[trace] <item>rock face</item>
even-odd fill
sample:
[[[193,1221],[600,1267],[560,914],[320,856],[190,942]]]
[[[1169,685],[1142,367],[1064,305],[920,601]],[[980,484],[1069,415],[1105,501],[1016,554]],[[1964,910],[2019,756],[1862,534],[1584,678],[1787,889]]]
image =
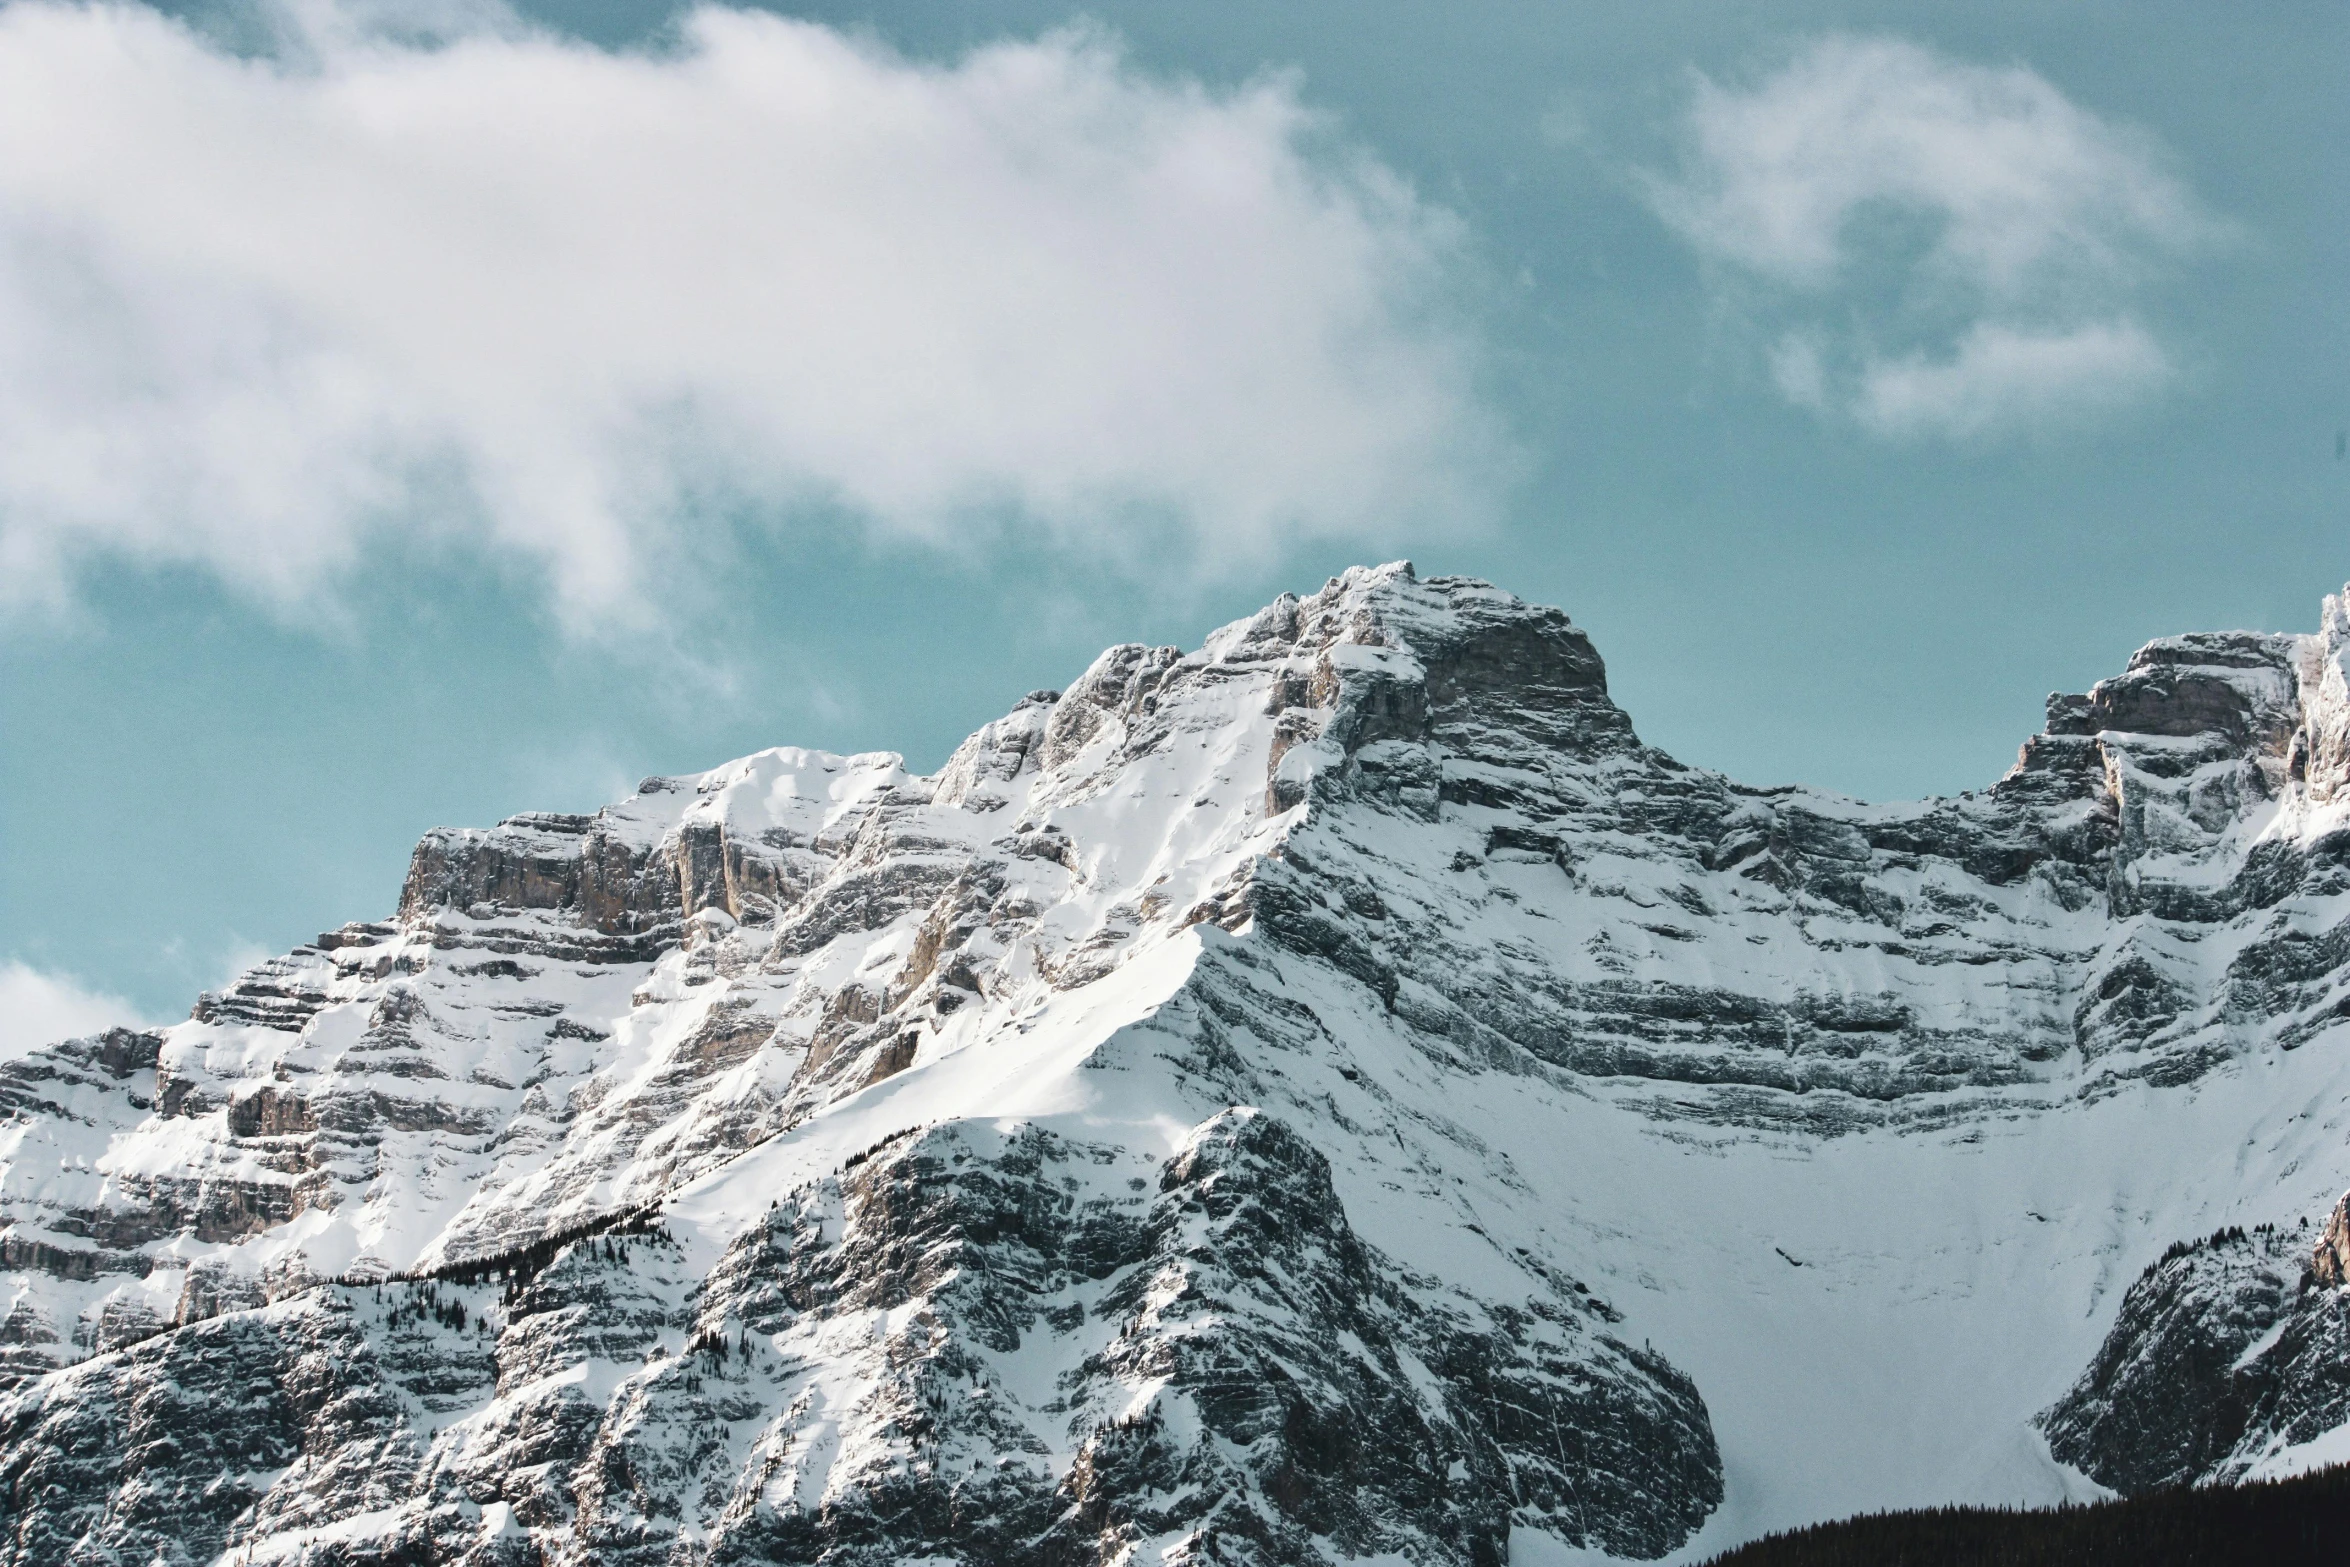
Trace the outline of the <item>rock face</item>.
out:
[[[2350,1284],[2350,1194],[2346,1194],[2336,1205],[2324,1224],[2310,1261],[2311,1283],[2322,1289],[2339,1289]]]
[[[2053,1452],[2109,1487],[2127,1494],[2210,1479],[2235,1480],[2265,1472],[2276,1456],[2350,1426],[2350,1293],[2344,1286],[2342,1259],[2350,1196],[2332,1210],[2313,1254],[2279,1231],[2226,1229],[2200,1242],[2179,1243],[2132,1286],[2098,1356],[2073,1389],[2041,1418]]]
[[[2056,697],[2013,771],[1985,792],[1898,807],[1733,783],[1642,744],[1587,638],[1557,611],[1401,565],[1353,572],[1180,649],[1112,648],[1063,693],[1033,692],[924,778],[893,756],[770,750],[606,808],[427,836],[389,922],[352,924],[249,972],[173,1029],[68,1042],[0,1067],[0,1560],[1294,1562],[1373,1556],[1499,1564],[1532,1538],[1647,1560],[1858,1507],[2054,1497],[2080,1474],[2122,1490],[2314,1462],[2346,1422],[2339,1209],[2312,1256],[2303,1217],[2350,1181],[2340,1050],[2350,958],[2350,616],[2333,600],[2318,634],[2166,638],[2086,695]]]

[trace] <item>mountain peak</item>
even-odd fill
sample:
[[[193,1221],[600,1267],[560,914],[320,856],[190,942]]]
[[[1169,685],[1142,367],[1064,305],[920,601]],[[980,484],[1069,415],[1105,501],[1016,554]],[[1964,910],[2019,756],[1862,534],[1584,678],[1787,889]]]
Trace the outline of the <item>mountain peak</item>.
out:
[[[1996,788],[1959,799],[1873,806],[1802,788],[1751,789],[1641,745],[1588,638],[1560,611],[1400,562],[1349,571],[1179,648],[1113,646],[1062,691],[1031,691],[924,777],[895,756],[777,748],[640,789],[594,815],[528,813],[420,842],[391,920],[352,924],[251,970],[173,1029],[68,1043],[0,1067],[7,1307],[0,1328],[0,1466],[45,1477],[14,1526],[30,1561],[87,1538],[122,1556],[290,1553],[331,1535],[357,1559],[613,1561],[728,1558],[1290,1562],[1390,1554],[1481,1567],[1533,1539],[1642,1559],[1892,1501],[2050,1499],[2078,1481],[2233,1475],[2319,1449],[2350,1411],[2317,1371],[2325,1320],[2277,1285],[2310,1252],[2275,1239],[2350,1185],[2350,1154],[2306,1109],[2340,1096],[2345,688],[2339,601],[2319,634],[2166,637],[2051,717]],[[2194,1423],[2211,1381],[2145,1382],[2200,1333],[2287,1389],[2225,1432]],[[128,1476],[152,1409],[184,1444]]]

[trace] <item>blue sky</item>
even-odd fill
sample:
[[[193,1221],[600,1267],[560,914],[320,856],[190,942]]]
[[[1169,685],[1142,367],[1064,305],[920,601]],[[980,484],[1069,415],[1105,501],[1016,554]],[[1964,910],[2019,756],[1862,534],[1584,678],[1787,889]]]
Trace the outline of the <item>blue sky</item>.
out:
[[[1030,687],[1065,684],[1109,641],[1178,641],[1354,562],[1405,556],[1562,605],[1594,633],[1641,734],[1691,762],[1883,799],[1959,790],[1998,776],[2052,688],[2084,688],[2154,634],[2207,627],[2305,628],[2350,571],[2350,233],[2344,224],[2350,13],[2333,5],[895,5],[728,11],[611,4],[370,8],[309,0],[280,7],[0,7],[0,1014],[0,1040],[117,1015],[168,1019],[240,961],[389,907],[418,833],[533,808],[579,808],[770,743],[899,750],[924,768]]]

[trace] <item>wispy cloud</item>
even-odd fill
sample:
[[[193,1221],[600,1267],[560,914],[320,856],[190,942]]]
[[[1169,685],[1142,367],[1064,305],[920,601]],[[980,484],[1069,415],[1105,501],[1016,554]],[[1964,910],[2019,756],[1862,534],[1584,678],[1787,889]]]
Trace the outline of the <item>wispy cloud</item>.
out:
[[[13,1060],[48,1044],[101,1031],[108,1027],[138,1023],[137,1009],[121,998],[86,987],[70,976],[42,971],[19,961],[0,962],[0,1061]]]
[[[2160,386],[2171,373],[2160,345],[2136,322],[2121,319],[2060,331],[2027,332],[1984,321],[1969,328],[1947,359],[1914,354],[1895,360],[1872,360],[1865,367],[1852,407],[1853,416],[1870,429],[1891,436],[1934,435],[1969,437],[2020,424],[2043,425],[2128,406]]]
[[[244,58],[145,8],[37,3],[0,8],[0,595],[59,598],[91,558],[196,566],[264,598],[298,600],[347,572],[376,532],[476,543],[539,568],[576,624],[643,614],[706,516],[805,506],[887,534],[956,548],[1006,522],[1112,558],[1245,562],[1300,537],[1380,539],[1404,526],[1472,524],[1487,512],[1506,445],[1479,397],[1475,341],[1448,310],[1462,240],[1457,223],[1317,120],[1281,78],[1226,93],[1138,71],[1088,32],[989,46],[945,67],[909,61],[820,26],[720,8],[693,12],[663,49],[615,54],[523,26],[501,9],[453,4],[399,38],[328,5],[288,12],[276,51]]]
[[[2145,284],[2225,232],[2171,174],[2146,136],[2085,111],[2029,68],[1966,65],[1897,39],[1832,36],[1811,42],[1778,72],[1743,87],[1698,77],[1680,169],[1647,181],[1654,208],[1706,257],[1732,306],[1767,329],[1773,382],[1791,400],[1891,437],[1988,437],[2109,412],[2146,399],[2175,375],[2173,359],[2139,315]]]

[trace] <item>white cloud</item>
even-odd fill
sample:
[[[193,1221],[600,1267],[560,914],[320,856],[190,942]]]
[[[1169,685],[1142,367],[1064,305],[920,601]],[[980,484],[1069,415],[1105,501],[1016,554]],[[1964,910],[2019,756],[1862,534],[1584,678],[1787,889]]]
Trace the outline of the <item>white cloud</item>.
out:
[[[2155,392],[2174,374],[2170,357],[2135,311],[2145,283],[2222,234],[2142,135],[2089,114],[2028,68],[1964,65],[1897,39],[1833,36],[1812,42],[1779,72],[1743,89],[1699,77],[1680,173],[1648,183],[1655,208],[1702,253],[1741,308],[1782,324],[1769,364],[1774,383],[1792,403],[1847,415],[1881,435],[1974,438],[2122,408]]]
[[[130,1003],[112,995],[87,989],[69,976],[46,973],[16,960],[0,962],[0,1061],[13,1060],[51,1043],[96,1033],[115,1025],[137,1025],[137,1013]]]
[[[2062,333],[2031,333],[1991,323],[1976,323],[1946,360],[1916,355],[1868,364],[1851,411],[1865,427],[1892,436],[1939,435],[1962,439],[2006,428],[2069,421],[2132,403],[2168,379],[2171,369],[2160,348],[2141,326],[2125,320],[2085,325]]]
[[[641,611],[664,564],[692,554],[689,519],[739,503],[817,503],[888,535],[959,547],[1010,517],[1108,557],[1180,537],[1195,560],[1251,558],[1296,537],[1364,538],[1482,517],[1507,454],[1475,390],[1476,351],[1444,307],[1459,227],[1366,155],[1337,146],[1282,79],[1223,93],[1139,73],[1086,33],[984,48],[947,67],[913,63],[819,26],[723,9],[695,11],[669,49],[616,55],[453,4],[422,43],[366,30],[350,10],[310,9],[274,57],[239,59],[148,9],[38,3],[0,8],[0,595],[59,597],[87,559],[190,564],[263,596],[298,599],[350,568],[373,530],[473,541],[542,567],[575,622]]]

